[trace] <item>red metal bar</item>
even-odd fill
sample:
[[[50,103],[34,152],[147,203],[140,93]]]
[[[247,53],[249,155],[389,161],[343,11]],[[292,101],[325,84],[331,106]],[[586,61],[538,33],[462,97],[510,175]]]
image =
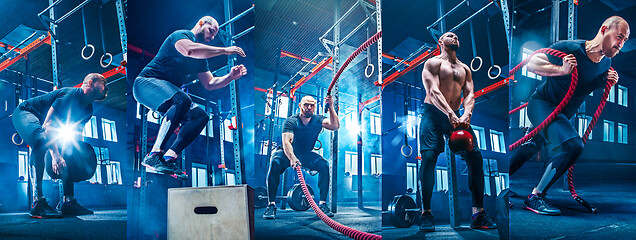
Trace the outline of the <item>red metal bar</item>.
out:
[[[35,40],[20,50],[20,52],[17,56],[12,59],[8,59],[0,63],[0,72],[19,60],[26,57],[28,53],[45,44],[51,44],[51,38],[49,33],[45,38],[41,39],[39,38]]]
[[[409,66],[410,65],[410,61],[406,61],[402,58],[386,53],[383,52],[382,55],[385,58],[387,58],[394,61],[398,63],[403,62],[404,62],[405,66]]]
[[[510,115],[518,111],[519,111],[524,108],[529,104],[527,102],[523,104],[516,108],[511,110],[510,112],[509,110],[509,115]]]
[[[386,78],[384,80],[382,84],[380,84],[377,80],[375,83],[376,86],[380,86],[383,88],[382,89],[408,72],[427,60],[434,56],[439,55],[440,51],[438,46],[437,48],[432,51],[427,51],[420,55],[410,62],[410,64],[408,67],[401,71],[397,71],[393,73]]]
[[[381,94],[378,94],[378,95],[374,97],[358,104],[360,104],[360,112],[362,112],[365,106],[375,102],[381,99]]]
[[[111,69],[106,72],[105,72],[101,75],[103,76],[107,79],[117,74],[126,74],[126,69],[125,67],[120,65],[115,68]],[[77,88],[81,87],[82,83],[80,83],[76,85],[73,87]]]
[[[15,47],[2,42],[0,42],[0,47],[8,49],[14,48],[12,47]],[[12,50],[16,52],[19,53],[21,49],[20,48],[16,48]]]
[[[281,57],[289,57],[300,60],[304,62],[310,63],[316,65],[320,63],[315,61],[312,61],[312,59],[306,58],[296,54],[283,50],[281,50]],[[332,67],[330,66],[326,66],[327,69],[332,70]]]
[[[138,53],[143,54],[151,58],[154,58],[155,56],[156,55],[149,52],[137,47],[130,44],[127,45],[128,51],[130,51]]]
[[[317,65],[313,68],[312,67],[311,72],[309,75],[302,77],[299,81],[295,83],[293,88],[290,90],[290,94],[293,98],[294,97],[294,93],[305,83],[310,79],[315,76],[318,72],[324,68],[329,64],[332,63],[332,56],[328,58],[323,60]]]

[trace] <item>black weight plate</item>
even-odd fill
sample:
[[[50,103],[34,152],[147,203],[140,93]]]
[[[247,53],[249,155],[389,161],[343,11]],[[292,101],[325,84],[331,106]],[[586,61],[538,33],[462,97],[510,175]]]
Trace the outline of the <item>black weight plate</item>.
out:
[[[296,211],[305,211],[310,208],[309,202],[308,201],[305,197],[304,193],[300,184],[295,184],[289,191],[287,195],[287,202],[292,209]],[[307,186],[307,187],[313,199],[314,193],[312,188],[308,185]]]
[[[255,208],[262,208],[266,207],[268,203],[268,199],[267,190],[265,187],[259,186],[254,189],[254,202]]]
[[[406,211],[406,209],[415,209],[416,205],[415,201],[408,195],[396,195],[388,205],[388,213],[391,224],[399,228],[407,228],[411,226],[415,221],[418,212],[414,211]]]

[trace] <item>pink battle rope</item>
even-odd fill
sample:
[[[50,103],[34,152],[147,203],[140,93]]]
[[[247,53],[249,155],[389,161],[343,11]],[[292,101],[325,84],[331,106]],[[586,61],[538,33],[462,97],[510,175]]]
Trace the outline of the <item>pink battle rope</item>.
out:
[[[550,115],[538,126],[529,133],[516,142],[509,146],[509,150],[513,150],[533,137],[540,131],[553,121],[556,116],[561,113],[562,109],[566,106],[573,95],[578,81],[578,73],[576,67],[572,70],[571,77],[572,75],[570,86],[564,98]],[[612,86],[612,82],[608,81],[605,87],[603,96],[595,113],[586,130],[582,140],[585,143],[604,108],[608,96]],[[597,209],[591,205],[577,194],[574,185],[573,181],[574,163],[568,170],[567,179],[568,177],[568,186],[572,197],[579,203],[590,210],[592,213],[596,213]],[[510,75],[512,75],[528,63],[532,56],[538,53],[544,53],[563,58],[566,54],[557,50],[545,48],[536,51],[510,71]],[[516,112],[528,105],[526,103],[510,111],[509,114]]]
[[[363,51],[371,45],[380,39],[382,35],[382,31],[380,31],[375,34],[365,42],[351,54],[339,69],[338,71],[331,82],[327,90],[327,95],[330,95],[331,91],[339,77],[349,64]]]
[[[325,222],[329,226],[335,230],[346,235],[347,236],[359,240],[379,240],[383,238],[381,236],[364,232],[345,226],[335,221],[322,212],[316,204],[309,191],[306,185],[302,172],[301,167],[297,166],[295,169],[299,178],[304,194],[309,203],[311,207],[321,220]]]

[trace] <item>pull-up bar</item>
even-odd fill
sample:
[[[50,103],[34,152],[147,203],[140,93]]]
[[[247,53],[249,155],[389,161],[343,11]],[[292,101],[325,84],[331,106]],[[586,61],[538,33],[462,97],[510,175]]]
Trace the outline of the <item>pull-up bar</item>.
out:
[[[439,55],[440,52],[439,47],[433,50],[428,50],[410,62],[410,65],[405,69],[401,71],[397,71],[390,75],[386,78],[384,79],[383,83],[380,83],[377,81],[373,83],[377,86],[381,86],[383,88],[382,89],[388,85],[416,67],[425,61],[429,59],[434,56]]]
[[[313,68],[311,69],[311,73],[308,75],[301,78],[294,86],[290,91],[290,96],[294,98],[294,93],[305,83],[310,79],[315,76],[318,72],[324,68],[329,64],[332,63],[333,58],[329,56],[329,58],[323,60]]]
[[[19,54],[15,57],[11,59],[8,59],[0,63],[0,72],[7,68],[8,67],[22,58],[26,57],[26,55],[44,44],[51,44],[51,36],[49,33],[46,37],[43,35],[26,46],[22,49],[21,49]]]
[[[249,12],[254,10],[254,5],[251,5],[253,6],[249,8],[243,12],[239,14],[227,21],[220,25],[219,28],[220,29],[226,26],[227,24],[232,23],[249,13]],[[249,28],[252,29],[253,29],[253,27]]]

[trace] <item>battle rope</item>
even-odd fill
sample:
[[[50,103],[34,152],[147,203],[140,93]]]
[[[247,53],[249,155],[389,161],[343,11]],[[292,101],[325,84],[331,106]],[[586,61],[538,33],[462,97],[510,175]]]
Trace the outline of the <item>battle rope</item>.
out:
[[[380,39],[382,35],[382,31],[375,33],[371,38],[370,38],[366,41],[352,53],[342,65],[334,76],[334,77],[329,86],[327,90],[327,95],[330,95],[331,91],[339,77],[349,64],[363,51],[371,45]]]
[[[571,81],[569,89],[564,98],[550,115],[538,126],[529,133],[516,142],[509,146],[509,150],[513,150],[533,137],[540,131],[553,121],[556,117],[569,102],[574,93],[578,80],[578,74],[576,66],[571,73]],[[592,119],[587,127],[582,140],[584,145],[592,130],[604,108],[608,96],[612,86],[612,82],[608,81],[605,87],[603,96]],[[579,203],[588,209],[593,213],[597,213],[597,208],[593,207],[586,201],[579,196],[576,192],[573,181],[574,163],[568,170],[567,176],[568,180],[568,186],[572,197]],[[510,75],[512,75],[528,63],[532,56],[538,53],[543,53],[562,58],[568,55],[558,50],[544,48],[536,51],[525,59],[523,61],[510,71]],[[510,111],[509,114],[516,112],[528,105],[526,103]]]
[[[329,217],[323,212],[319,208],[312,197],[307,187],[303,176],[302,171],[300,166],[296,166],[295,169],[299,178],[302,188],[303,192],[311,207],[320,219],[333,229],[339,232],[344,234],[349,237],[359,240],[378,240],[383,238],[381,236],[360,231],[343,225],[335,221]]]

